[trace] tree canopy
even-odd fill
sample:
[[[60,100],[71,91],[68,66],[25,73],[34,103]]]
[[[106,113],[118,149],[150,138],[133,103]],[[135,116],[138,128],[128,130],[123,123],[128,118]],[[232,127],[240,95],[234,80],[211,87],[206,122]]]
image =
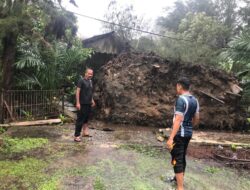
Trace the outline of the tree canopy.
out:
[[[90,55],[90,50],[84,49],[80,43],[76,36],[77,31],[76,18],[72,13],[68,12],[60,5],[61,1],[43,0],[28,0],[24,1],[16,0],[5,0],[0,3],[0,25],[1,29],[0,34],[1,44],[0,48],[1,60],[1,85],[3,89],[20,88],[29,88],[48,89],[59,88],[65,80],[64,77],[71,77],[73,71],[69,72],[69,68],[74,68],[77,74],[78,69],[73,67],[80,64]],[[76,2],[70,1],[74,4]]]

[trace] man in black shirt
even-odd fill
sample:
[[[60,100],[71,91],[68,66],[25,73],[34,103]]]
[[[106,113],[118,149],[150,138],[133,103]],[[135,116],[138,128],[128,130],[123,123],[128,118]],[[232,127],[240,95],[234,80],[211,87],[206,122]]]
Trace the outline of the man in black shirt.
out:
[[[76,107],[78,110],[77,114],[77,118],[75,128],[75,135],[74,141],[79,142],[81,142],[81,137],[80,139],[82,128],[83,132],[82,136],[85,137],[85,136],[89,137],[88,127],[87,125],[89,117],[91,112],[91,108],[95,106],[95,103],[93,99],[93,87],[91,79],[92,79],[93,75],[93,70],[91,69],[87,69],[85,73],[85,76],[78,81],[76,93]]]

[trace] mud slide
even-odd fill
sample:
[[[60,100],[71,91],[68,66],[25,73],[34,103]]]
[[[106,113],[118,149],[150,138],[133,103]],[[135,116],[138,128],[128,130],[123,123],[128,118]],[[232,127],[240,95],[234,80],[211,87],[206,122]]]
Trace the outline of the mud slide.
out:
[[[242,125],[244,120],[243,116],[244,114],[240,107],[240,93],[242,90],[239,86],[237,79],[231,74],[228,74],[220,70],[199,65],[194,65],[186,63],[174,62],[162,58],[152,53],[147,54],[135,53],[124,53],[115,58],[102,67],[100,72],[98,73],[95,94],[98,104],[98,117],[107,120],[118,123],[125,123],[141,125],[145,125],[163,127],[170,127],[172,122],[173,108],[176,98],[175,85],[178,78],[182,76],[188,77],[192,83],[192,93],[198,97],[200,104],[201,126],[209,128],[220,129],[238,129]]]

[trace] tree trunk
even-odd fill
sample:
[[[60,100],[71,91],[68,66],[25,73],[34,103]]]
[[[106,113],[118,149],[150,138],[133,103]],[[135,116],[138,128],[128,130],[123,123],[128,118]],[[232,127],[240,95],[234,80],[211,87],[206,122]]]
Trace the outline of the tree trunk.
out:
[[[9,33],[3,38],[2,42],[3,46],[2,63],[3,74],[2,83],[2,88],[6,90],[11,89],[13,76],[13,65],[15,61],[16,52],[17,36],[17,35],[13,33]]]

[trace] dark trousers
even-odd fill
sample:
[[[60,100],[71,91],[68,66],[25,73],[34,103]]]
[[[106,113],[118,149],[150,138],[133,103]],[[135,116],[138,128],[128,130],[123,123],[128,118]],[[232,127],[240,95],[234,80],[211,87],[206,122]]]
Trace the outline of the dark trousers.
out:
[[[78,110],[77,114],[77,118],[75,126],[75,137],[77,137],[81,135],[81,132],[83,124],[89,123],[88,122],[91,112],[91,105],[89,104],[82,104],[80,108],[80,110]]]
[[[175,144],[171,152],[172,160],[172,164],[174,168],[174,172],[176,173],[180,173],[185,172],[186,166],[186,158],[187,148],[190,141],[191,137],[187,137],[175,136],[174,140],[174,144]]]

